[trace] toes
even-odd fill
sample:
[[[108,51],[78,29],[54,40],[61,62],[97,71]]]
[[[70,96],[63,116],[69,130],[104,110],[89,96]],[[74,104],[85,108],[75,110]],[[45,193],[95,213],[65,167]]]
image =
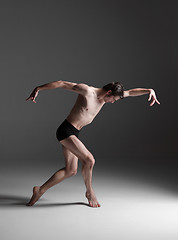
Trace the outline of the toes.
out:
[[[89,202],[90,207],[95,207],[95,205],[91,202]]]
[[[30,202],[25,205],[27,206],[32,206]]]
[[[92,207],[96,208],[101,206],[100,205],[99,203],[94,204],[94,203],[89,202],[89,206]]]
[[[96,208],[101,206],[99,203],[94,201],[88,200],[90,208],[91,207],[92,207]]]

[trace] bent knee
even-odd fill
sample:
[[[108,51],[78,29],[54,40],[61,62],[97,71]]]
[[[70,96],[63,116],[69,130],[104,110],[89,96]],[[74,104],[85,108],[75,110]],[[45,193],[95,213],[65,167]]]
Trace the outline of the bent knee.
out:
[[[69,169],[71,170],[66,170],[66,174],[68,177],[73,176],[75,176],[77,173],[77,169]]]
[[[87,164],[91,166],[91,167],[94,166],[95,162],[95,160],[92,154],[89,154],[85,159],[85,164]]]

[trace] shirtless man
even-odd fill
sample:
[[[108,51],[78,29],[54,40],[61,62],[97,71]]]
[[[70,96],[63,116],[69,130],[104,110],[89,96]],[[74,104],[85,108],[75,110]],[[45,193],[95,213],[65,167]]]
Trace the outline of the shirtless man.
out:
[[[57,138],[62,145],[63,152],[66,166],[58,171],[48,180],[41,186],[35,186],[33,189],[33,194],[27,206],[32,206],[48,189],[62,181],[67,177],[74,176],[77,172],[78,162],[78,158],[82,164],[82,173],[86,187],[86,193],[85,195],[89,202],[89,206],[94,207],[100,207],[94,192],[92,185],[92,171],[94,166],[95,160],[93,156],[80,140],[79,141],[78,135],[81,129],[85,126],[92,122],[95,117],[99,112],[105,103],[113,103],[118,100],[126,97],[133,96],[138,96],[142,95],[149,94],[149,98],[148,101],[152,100],[149,106],[152,106],[155,102],[160,104],[156,97],[155,91],[153,89],[137,88],[125,91],[121,83],[115,82],[108,84],[101,88],[97,88],[81,83],[79,84],[66,81],[60,80],[54,82],[48,83],[35,88],[31,94],[26,100],[30,100],[35,103],[37,102],[35,100],[38,95],[39,91],[44,90],[50,89],[61,88],[77,93],[78,95],[77,99],[70,113],[66,119],[59,127],[56,133]]]

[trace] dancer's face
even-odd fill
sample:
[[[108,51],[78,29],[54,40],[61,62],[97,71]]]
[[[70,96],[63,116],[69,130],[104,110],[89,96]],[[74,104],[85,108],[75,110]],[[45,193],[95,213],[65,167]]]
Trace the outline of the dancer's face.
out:
[[[106,103],[109,102],[109,103],[113,103],[121,98],[118,96],[114,96],[109,93],[109,94],[106,95],[104,99]]]

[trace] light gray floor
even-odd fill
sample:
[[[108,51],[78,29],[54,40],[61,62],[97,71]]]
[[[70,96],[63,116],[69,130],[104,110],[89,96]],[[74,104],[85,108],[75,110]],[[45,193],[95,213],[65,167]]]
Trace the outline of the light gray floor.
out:
[[[35,206],[26,208],[25,204],[31,195],[32,186],[36,184],[40,184],[50,176],[50,173],[42,172],[31,170],[22,173],[12,169],[8,172],[6,168],[6,172],[1,173],[0,213],[0,240],[9,240],[13,239],[24,240],[41,239],[45,240],[54,239],[52,240],[61,239],[68,240],[73,239],[84,240],[94,239],[147,240],[178,240],[178,197],[172,192],[151,183],[142,181],[133,177],[129,177],[123,174],[118,177],[96,172],[93,183],[97,197],[102,206],[97,209],[91,208],[86,205],[87,201],[84,196],[85,188],[80,171],[76,176],[66,180],[62,183],[49,190]]]

